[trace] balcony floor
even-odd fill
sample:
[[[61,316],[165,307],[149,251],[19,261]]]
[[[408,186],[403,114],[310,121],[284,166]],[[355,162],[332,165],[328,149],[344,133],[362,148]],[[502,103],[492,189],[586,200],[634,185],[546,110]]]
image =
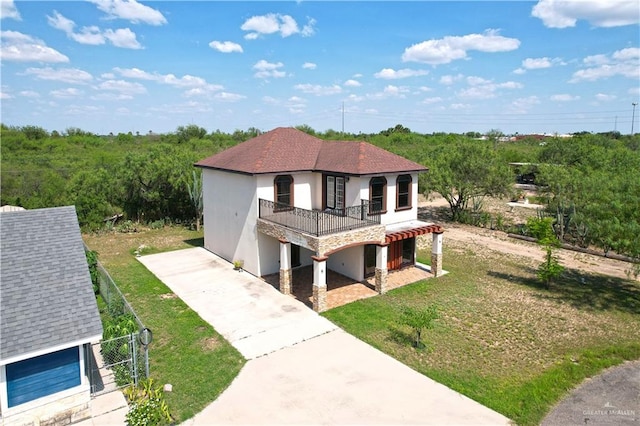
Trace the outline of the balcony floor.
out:
[[[327,310],[350,303],[354,301],[378,295],[375,289],[375,280],[372,276],[364,282],[359,282],[328,269],[327,274]],[[292,296],[312,309],[312,295],[313,265],[293,269]],[[433,277],[429,272],[414,266],[395,271],[389,272],[387,283],[389,290],[422,280]],[[279,288],[279,274],[270,274],[262,278],[277,289]]]

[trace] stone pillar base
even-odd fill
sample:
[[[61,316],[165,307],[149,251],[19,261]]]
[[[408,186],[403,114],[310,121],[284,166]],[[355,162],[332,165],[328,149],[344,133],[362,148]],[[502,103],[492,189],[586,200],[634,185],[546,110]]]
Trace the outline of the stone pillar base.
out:
[[[375,268],[375,287],[376,291],[380,294],[386,293],[388,289],[387,286],[388,269],[383,269]]]
[[[279,274],[279,289],[281,293],[286,295],[290,295],[292,290],[292,269],[280,269]]]
[[[442,254],[440,254],[432,253],[431,258],[431,271],[435,278],[442,275]]]
[[[326,304],[326,296],[327,290],[326,286],[318,286],[314,284],[313,287],[313,296],[312,294],[313,310],[316,312],[322,312],[327,309]]]

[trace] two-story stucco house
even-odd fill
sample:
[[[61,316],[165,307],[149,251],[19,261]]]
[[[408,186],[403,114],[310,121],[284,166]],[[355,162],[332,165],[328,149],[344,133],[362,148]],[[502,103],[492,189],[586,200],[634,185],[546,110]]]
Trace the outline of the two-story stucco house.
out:
[[[317,312],[326,309],[327,268],[358,281],[375,274],[376,291],[385,293],[388,271],[415,264],[416,236],[433,232],[432,271],[437,276],[442,270],[442,227],[417,220],[418,174],[427,171],[426,167],[365,142],[355,141],[325,141],[293,128],[277,128],[196,163],[203,171],[204,236],[205,248],[227,260],[243,260],[245,270],[257,276],[279,273],[280,292],[290,294],[293,267],[313,265],[313,307]]]

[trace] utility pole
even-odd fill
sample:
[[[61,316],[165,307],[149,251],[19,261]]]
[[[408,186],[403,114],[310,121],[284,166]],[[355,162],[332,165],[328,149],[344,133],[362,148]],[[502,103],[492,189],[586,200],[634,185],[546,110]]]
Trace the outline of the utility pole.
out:
[[[344,109],[344,102],[342,102],[342,130],[341,128],[343,135],[344,133],[344,112],[345,114]]]
[[[635,135],[634,134],[634,129],[635,115],[635,111],[637,104],[637,102],[632,102],[633,110],[632,115],[631,132],[631,136]]]

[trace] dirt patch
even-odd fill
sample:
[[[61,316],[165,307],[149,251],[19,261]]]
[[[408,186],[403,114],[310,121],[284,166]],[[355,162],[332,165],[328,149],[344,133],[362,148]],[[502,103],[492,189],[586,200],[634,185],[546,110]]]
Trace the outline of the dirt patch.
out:
[[[164,300],[170,299],[173,299],[177,298],[177,295],[173,293],[164,293],[166,294],[162,294],[161,293],[160,298]]]
[[[505,232],[448,222],[443,224],[445,229],[444,238],[445,246],[462,252],[470,250],[481,256],[483,250],[487,249],[520,258],[528,264],[538,264],[542,262],[544,251],[538,244],[509,238]],[[632,265],[626,262],[562,249],[558,249],[557,253],[561,263],[565,268],[606,275],[627,279]],[[513,208],[507,205],[506,201],[486,198],[485,203],[493,214],[500,213],[515,223],[525,223],[527,218],[537,215],[535,210],[517,207]],[[437,196],[431,196],[429,200],[421,199],[419,206],[426,219],[430,219],[436,222],[443,222],[448,219],[448,204],[444,198]],[[419,248],[429,248],[432,240],[428,236],[419,240]]]
[[[201,340],[201,343],[200,345],[204,351],[213,351],[217,349],[220,345],[220,340],[215,337],[209,337]]]

